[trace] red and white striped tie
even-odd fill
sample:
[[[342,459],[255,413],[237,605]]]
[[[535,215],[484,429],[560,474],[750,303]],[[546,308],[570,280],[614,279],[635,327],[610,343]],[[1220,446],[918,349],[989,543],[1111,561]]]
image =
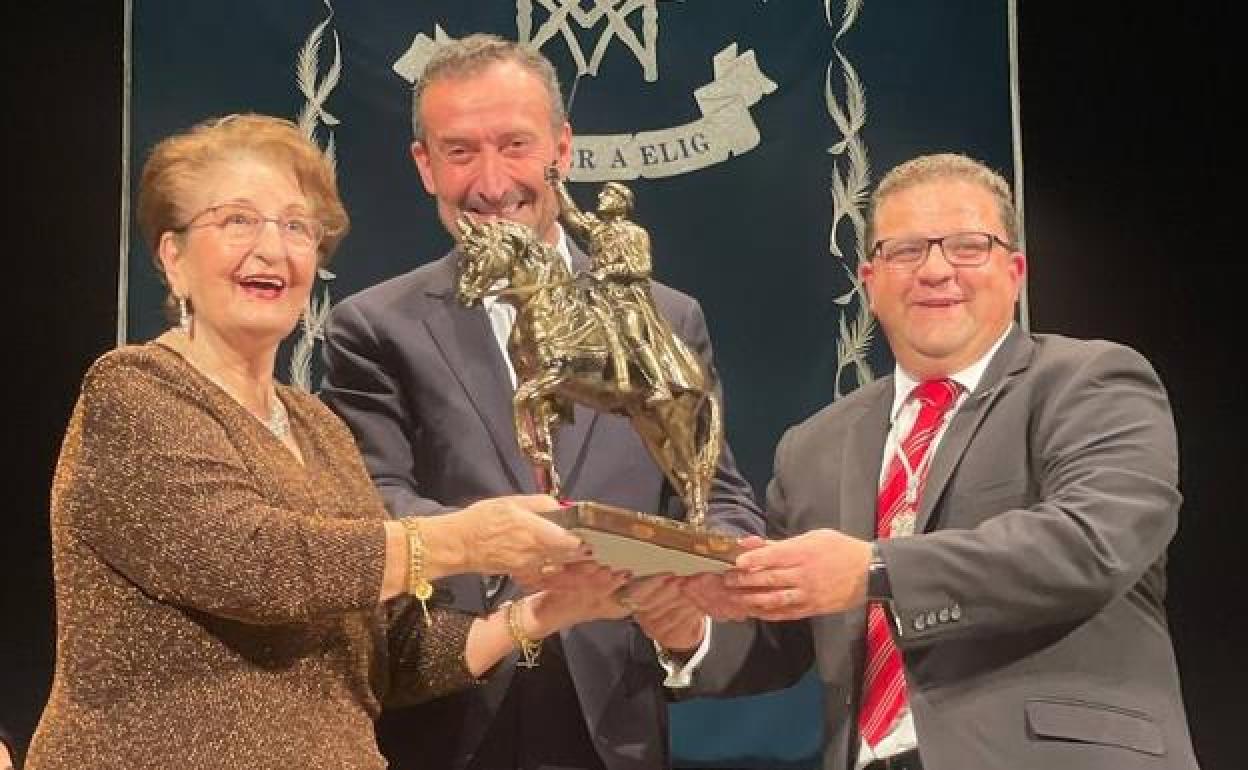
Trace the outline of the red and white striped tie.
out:
[[[914,515],[917,506],[918,494],[906,499],[907,484],[912,484],[915,492],[921,490],[926,472],[925,458],[933,437],[939,431],[944,415],[956,400],[960,386],[950,379],[923,381],[911,394],[922,402],[915,422],[892,458],[877,499],[877,538],[882,539],[890,537],[893,521],[900,514]],[[907,701],[901,656],[890,633],[887,612],[878,602],[868,607],[866,665],[864,675],[862,704],[859,713],[859,729],[865,740],[873,747],[886,736]],[[903,463],[898,455],[904,451],[907,462]]]

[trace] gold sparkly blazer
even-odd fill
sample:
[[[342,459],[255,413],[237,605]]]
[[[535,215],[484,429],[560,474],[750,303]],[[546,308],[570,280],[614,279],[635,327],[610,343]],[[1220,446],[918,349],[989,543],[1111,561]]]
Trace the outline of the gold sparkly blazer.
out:
[[[378,607],[384,555],[383,508],[346,427],[313,396],[279,386],[304,461],[303,465],[262,423],[173,351],[156,343],[117,349],[101,357],[88,371],[64,440],[52,488],[51,517],[57,615],[56,669],[50,697],[33,740],[27,766],[32,769],[247,768],[383,768],[371,729],[382,699],[407,704],[467,686],[473,681],[461,657],[471,618],[450,611],[436,612],[432,629],[413,621],[408,604]]]

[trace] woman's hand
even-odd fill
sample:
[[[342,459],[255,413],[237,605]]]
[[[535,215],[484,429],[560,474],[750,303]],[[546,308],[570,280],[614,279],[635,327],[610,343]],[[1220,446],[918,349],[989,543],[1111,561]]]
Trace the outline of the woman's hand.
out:
[[[590,562],[566,564],[552,576],[545,589],[517,600],[509,608],[514,611],[514,619],[522,638],[535,643],[559,631],[580,623],[597,619],[625,617],[629,611],[612,597],[630,576]],[[465,662],[474,676],[483,676],[520,643],[510,624],[508,602],[503,608],[473,622],[464,652]]]
[[[555,499],[545,495],[525,495],[485,499],[454,513],[428,517],[421,521],[421,533],[425,548],[425,572],[430,579],[465,572],[492,574],[540,571],[541,566],[581,560],[588,558],[589,550],[577,536],[536,514],[560,508]]]
[[[536,640],[581,623],[595,620],[621,618],[629,615],[631,611],[615,598],[616,593],[629,581],[631,575],[591,562],[564,565],[560,572],[559,578],[553,586],[520,600],[518,619],[522,630],[531,638]]]

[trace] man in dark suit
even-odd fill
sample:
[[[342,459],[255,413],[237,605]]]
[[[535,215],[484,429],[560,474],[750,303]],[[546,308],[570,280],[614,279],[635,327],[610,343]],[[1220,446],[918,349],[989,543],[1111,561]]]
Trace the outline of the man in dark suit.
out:
[[[1009,188],[996,173],[961,155],[935,155],[906,162],[884,177],[870,204],[870,256],[859,275],[898,364],[893,374],[860,388],[786,433],[778,448],[767,503],[777,529],[774,541],[751,540],[734,573],[719,580],[698,577],[688,588],[722,617],[755,616],[771,622],[718,622],[694,680],[694,692],[733,693],[783,686],[816,663],[826,698],[825,768],[927,768],[931,770],[1174,770],[1196,768],[1164,608],[1164,554],[1178,524],[1177,449],[1171,410],[1157,374],[1137,352],[1113,343],[1025,333],[1012,323],[1024,271]]]
[[[534,471],[518,450],[511,410],[515,376],[503,351],[513,316],[504,302],[468,309],[456,301],[457,253],[358,293],[335,307],[327,330],[325,400],[351,427],[374,479],[394,516],[431,515],[508,491],[535,490]],[[385,715],[378,728],[382,747],[395,768],[602,768],[606,770],[651,770],[668,766],[665,672],[655,643],[678,647],[703,632],[703,619],[659,580],[639,587],[634,617],[588,623],[546,641],[537,667],[516,667],[512,658],[475,689],[422,706]],[[500,217],[526,224],[560,252],[575,270],[587,267],[587,260],[556,224],[560,205],[546,176],[551,167],[566,174],[571,158],[571,136],[552,66],[536,52],[490,36],[475,35],[439,49],[414,90],[412,155],[426,189],[435,197],[440,219],[453,234],[458,216]],[[555,438],[556,464],[567,496],[667,515],[682,515],[678,500],[626,419],[576,407],[574,423],[562,427]],[[750,491],[725,446],[712,491],[710,519],[722,527],[759,533],[763,527]],[[700,306],[688,296],[655,283],[653,298],[674,329],[711,369],[711,348]],[[523,588],[484,576],[463,576],[440,585],[440,598],[466,611],[488,613]]]

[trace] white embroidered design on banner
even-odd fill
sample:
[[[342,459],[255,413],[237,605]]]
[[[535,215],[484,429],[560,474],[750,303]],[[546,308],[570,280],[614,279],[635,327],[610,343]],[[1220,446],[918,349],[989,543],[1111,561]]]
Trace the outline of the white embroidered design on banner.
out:
[[[295,71],[298,90],[306,99],[296,121],[302,133],[316,143],[318,130],[323,124],[327,137],[324,151],[332,167],[336,165],[336,147],[333,127],[340,125],[340,120],[327,110],[325,105],[329,96],[339,82],[342,70],[342,60],[339,36],[336,29],[329,29],[333,43],[333,59],[321,77],[320,53],[325,33],[334,17],[334,10],[329,0],[322,0],[329,15],[311,31],[297,54]],[[312,392],[312,361],[316,343],[324,338],[324,329],[331,306],[329,284],[336,276],[325,268],[318,268],[317,277],[321,283],[321,295],[311,294],[301,319],[299,336],[292,349],[289,364],[290,384],[307,392]]]
[[[825,97],[828,113],[843,138],[827,150],[834,157],[830,187],[832,198],[832,221],[829,237],[829,252],[839,259],[852,285],[849,290],[833,301],[844,309],[838,317],[837,365],[834,383],[834,397],[838,398],[875,378],[867,358],[875,335],[875,321],[858,275],[858,268],[866,260],[865,217],[870,179],[869,157],[861,133],[866,121],[865,90],[854,68],[838,47],[839,41],[854,24],[864,0],[850,0],[843,9],[833,45],[837,61],[829,61],[825,75]],[[842,225],[847,219],[852,229],[852,262],[838,241]],[[843,103],[833,88],[832,73],[838,61],[843,73],[845,95]],[[833,27],[832,0],[825,0],[825,17],[829,27]],[[848,388],[843,388],[842,383],[852,372],[853,378]],[[855,315],[848,320],[851,305],[855,306]]]
[[[599,181],[665,177],[699,170],[752,150],[760,142],[760,134],[749,109],[765,95],[775,92],[777,85],[762,73],[752,50],[739,54],[734,42],[713,57],[713,80],[694,91],[693,96],[703,117],[685,125],[633,134],[574,136],[573,157],[569,178],[574,181]]]
[[[590,10],[583,10],[578,0],[517,0],[517,40],[539,49],[557,34],[562,36],[577,66],[577,75],[595,75],[611,41],[617,38],[633,52],[642,68],[645,80],[650,83],[658,80],[657,49],[659,22],[656,0],[595,0]],[[575,21],[582,29],[590,30],[605,18],[607,23],[587,60],[571,22]],[[533,28],[534,5],[541,6],[550,14],[534,33]],[[639,11],[642,19],[640,40],[628,22],[629,17]]]

